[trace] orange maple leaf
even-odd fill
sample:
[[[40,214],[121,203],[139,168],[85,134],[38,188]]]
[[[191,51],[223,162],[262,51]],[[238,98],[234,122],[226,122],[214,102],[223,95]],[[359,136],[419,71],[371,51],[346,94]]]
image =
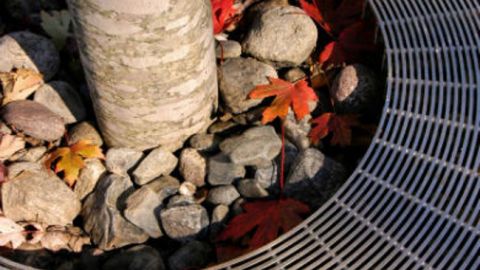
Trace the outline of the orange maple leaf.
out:
[[[67,147],[63,147],[59,148],[52,152],[46,161],[45,164],[50,170],[52,163],[58,159],[57,163],[55,165],[55,173],[64,172],[64,179],[69,186],[73,186],[79,175],[80,170],[85,167],[84,158],[96,158],[105,159],[99,146],[93,144],[87,140],[80,140],[74,144]]]
[[[309,136],[314,144],[318,144],[319,141],[327,136],[330,132],[334,135],[331,140],[331,144],[334,145],[346,146],[351,144],[352,138],[352,132],[351,128],[354,126],[358,126],[357,116],[351,115],[337,115],[334,113],[325,113],[320,116],[314,119],[311,122],[316,125],[310,132]]]
[[[294,84],[280,79],[269,77],[270,84],[257,86],[250,92],[249,97],[255,99],[264,98],[274,96],[276,96],[272,103],[263,113],[262,123],[265,124],[271,122],[277,117],[284,119],[287,115],[291,105],[297,119],[301,121],[305,115],[309,114],[309,110],[308,101],[317,101],[318,98],[313,89],[309,86],[305,79],[299,80]]]

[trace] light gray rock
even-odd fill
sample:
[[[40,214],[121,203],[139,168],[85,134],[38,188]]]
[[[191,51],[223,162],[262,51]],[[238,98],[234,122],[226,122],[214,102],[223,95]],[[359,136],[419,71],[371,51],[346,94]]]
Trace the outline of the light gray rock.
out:
[[[19,161],[32,162],[36,162],[40,160],[43,156],[44,157],[47,151],[47,148],[44,146],[36,146],[38,147],[33,147],[29,149],[22,155],[16,160]]]
[[[233,58],[227,60],[220,66],[218,71],[219,77],[219,90],[227,110],[236,114],[244,112],[253,107],[261,103],[263,99],[249,99],[248,94],[258,85],[265,84],[269,84],[267,77],[278,77],[276,70],[271,66],[251,58]]]
[[[261,198],[266,197],[269,195],[268,191],[263,188],[260,183],[256,181],[253,179],[245,179],[238,182],[237,187],[238,191],[243,197],[248,198]]]
[[[289,111],[286,118],[284,123],[285,131],[286,138],[295,144],[296,147],[301,150],[304,150],[310,147],[311,143],[310,141],[309,134],[311,129],[311,125],[310,120],[312,119],[311,115],[307,115],[301,120],[297,120],[293,112]]]
[[[272,162],[268,165],[270,166],[265,166],[256,168],[254,179],[262,188],[267,189],[277,184],[278,180],[278,167],[276,163],[277,162]]]
[[[238,198],[241,196],[233,185],[224,185],[226,186],[221,186],[215,187],[210,190],[208,194],[207,201],[211,203],[216,205],[220,204],[229,205]]]
[[[216,57],[219,59],[224,59],[240,57],[242,50],[241,44],[239,42],[232,40],[223,40],[216,42],[215,53],[216,51]]]
[[[134,193],[129,196],[126,202],[126,208],[123,215],[131,222],[146,232],[151,238],[157,238],[163,235],[158,219],[160,211],[163,207],[163,200],[168,197],[176,193],[179,187],[179,181],[171,176],[164,176],[149,183],[136,190]]]
[[[160,214],[162,227],[167,236],[175,240],[182,242],[187,242],[203,235],[209,224],[209,218],[206,209],[199,205],[193,204],[195,205],[177,206],[162,210]]]
[[[210,256],[213,250],[210,245],[206,243],[198,241],[193,241],[188,243],[175,252],[168,260],[168,264],[171,270],[199,269],[204,267],[208,264]]]
[[[175,168],[178,162],[178,160],[172,153],[167,151],[162,148],[156,148],[149,153],[140,163],[133,173],[135,183],[139,185],[145,184],[149,182],[155,178],[164,175],[169,175]]]
[[[119,270],[123,269],[134,270],[166,270],[165,265],[161,256],[157,249],[144,245],[139,245],[130,248],[115,255],[108,259],[103,265],[102,270]]]
[[[65,127],[62,118],[48,109],[48,108],[41,104],[30,100],[21,100],[19,101],[14,101],[4,106],[1,112],[1,115],[5,122],[19,130],[23,131],[25,134],[40,140],[53,141],[62,137],[65,132]]]
[[[66,125],[67,124],[75,123],[86,118],[86,109],[78,92],[69,84],[63,81],[53,81],[42,85],[40,88],[36,90],[34,97],[34,101],[38,102],[44,105],[63,119]]]
[[[83,206],[82,213],[85,231],[89,233],[93,242],[101,249],[106,250],[110,250],[122,247],[127,245],[143,243],[148,239],[148,235],[144,231],[125,219],[121,213],[124,209],[126,204],[126,199],[134,190],[133,184],[128,177],[111,174],[102,178],[99,182],[94,192],[88,196]]]
[[[190,138],[189,143],[191,147],[197,150],[202,151],[211,151],[215,150],[218,146],[219,141],[218,137],[213,134],[208,134],[205,133],[201,134],[196,134]]]
[[[106,167],[109,172],[114,173],[120,175],[127,175],[128,171],[136,165],[140,160],[143,156],[143,152],[128,148],[110,148],[106,154]]]
[[[176,195],[170,198],[168,203],[167,208],[172,208],[178,206],[186,206],[195,204],[195,198],[192,196],[180,195]]]
[[[205,185],[206,167],[206,161],[204,157],[196,150],[192,148],[186,148],[181,151],[179,162],[179,170],[180,174],[184,179],[186,181],[194,184],[195,186],[200,187]]]
[[[100,178],[106,173],[106,168],[100,160],[96,159],[87,159],[85,162],[85,167],[81,169],[79,176],[74,187],[74,191],[77,195],[79,199],[83,199],[94,190],[95,187]]]
[[[47,175],[48,177],[48,172],[47,172],[42,164],[34,162],[16,162],[9,164],[7,168],[8,174],[8,178],[11,179],[15,178],[17,176],[21,173],[25,171],[29,171],[36,174],[40,174]]]
[[[221,154],[216,155],[216,156],[209,158],[208,163],[208,183],[213,186],[224,185],[228,185],[232,183],[236,179],[243,178],[246,173],[245,169],[242,165],[238,165],[231,162],[227,155]]]
[[[81,204],[75,193],[60,179],[52,173],[45,172],[43,173],[37,173],[33,171],[25,171],[9,181],[3,183],[1,191],[2,197],[2,206],[5,216],[15,221],[32,221],[52,225],[64,225],[71,224],[76,216],[80,213]]]
[[[297,67],[290,69],[285,73],[283,77],[288,81],[292,83],[307,77],[305,76],[307,76],[303,70]]]
[[[180,186],[179,191],[180,195],[188,196],[192,197],[195,193],[197,189],[197,188],[193,183],[189,182],[183,182]]]
[[[58,71],[60,64],[60,56],[53,43],[48,38],[25,31],[19,32],[12,32],[0,38],[0,72],[8,72],[15,68],[26,68],[31,69],[42,74],[45,80],[47,81],[53,77]]]
[[[308,58],[316,45],[318,33],[315,24],[311,18],[305,14],[303,10],[299,8],[291,6],[285,7],[275,7],[267,9],[263,9],[254,20],[251,27],[242,44],[244,52],[262,60],[274,62],[278,67],[295,66],[300,64]]]
[[[376,76],[368,67],[360,64],[345,66],[335,79],[330,90],[330,94],[334,101],[336,110],[341,113],[355,113],[355,114],[368,112],[373,110],[379,106],[379,101],[381,100]]]
[[[225,205],[218,205],[213,209],[211,217],[210,233],[209,238],[213,240],[215,240],[216,237],[221,231],[225,226],[226,221],[229,213],[229,207]]]
[[[87,140],[91,142],[92,144],[100,146],[103,145],[103,141],[101,136],[94,126],[90,123],[88,122],[80,122],[72,127],[69,132],[69,139],[71,143],[75,143],[81,140]]]
[[[318,150],[314,148],[309,148],[298,155],[292,166],[284,188],[285,195],[304,201],[315,207],[320,205],[330,197],[343,183],[348,176],[345,168],[339,163],[325,156]]]
[[[282,143],[272,126],[262,126],[258,127],[254,127],[249,129],[239,136],[226,139],[219,145],[222,152],[229,156],[231,161],[236,164],[254,166],[268,163],[276,157],[280,152]]]
[[[0,134],[12,134],[12,130],[10,129],[6,123],[0,120]]]

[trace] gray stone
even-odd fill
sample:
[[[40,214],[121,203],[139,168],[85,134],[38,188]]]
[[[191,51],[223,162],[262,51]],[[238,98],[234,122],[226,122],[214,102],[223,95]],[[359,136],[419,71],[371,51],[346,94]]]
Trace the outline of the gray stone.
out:
[[[12,130],[10,129],[6,123],[0,120],[0,134],[12,134]]]
[[[104,270],[119,270],[123,269],[134,270],[166,270],[163,260],[160,254],[156,249],[149,246],[143,245],[139,245],[130,248],[115,255],[108,259],[104,264],[102,268]]]
[[[297,120],[293,112],[290,110],[284,122],[285,134],[287,139],[294,143],[298,149],[303,150],[309,148],[311,144],[310,140],[309,135],[311,129],[311,125],[310,120],[312,119],[311,115],[307,115],[301,120]]]
[[[32,221],[52,225],[64,225],[71,224],[73,220],[79,213],[81,208],[81,204],[75,193],[60,179],[52,173],[45,172],[43,173],[37,173],[33,171],[25,171],[9,181],[3,183],[1,191],[2,197],[2,208],[5,216],[15,221]]]
[[[283,77],[288,81],[293,83],[294,82],[295,82],[307,77],[305,76],[307,76],[303,70],[297,67],[296,67],[289,70],[285,73]]]
[[[180,186],[179,191],[180,195],[189,196],[193,196],[195,193],[197,189],[197,188],[193,183],[189,182],[183,182]]]
[[[128,171],[138,163],[143,156],[143,152],[132,149],[126,148],[110,148],[106,154],[106,167],[109,172],[114,173],[120,175],[127,175]]]
[[[268,191],[263,188],[261,184],[253,179],[245,179],[238,182],[237,187],[238,191],[243,197],[248,198],[261,198],[266,197],[269,195]]]
[[[197,241],[193,241],[188,243],[175,252],[168,260],[168,263],[171,270],[199,269],[205,267],[209,262],[210,255],[213,250],[210,245],[206,243]]]
[[[239,124],[233,121],[217,121],[211,125],[208,129],[208,132],[214,134],[221,133],[230,129],[238,126]]]
[[[205,186],[206,166],[206,161],[204,157],[196,150],[192,148],[186,148],[181,151],[179,162],[179,170],[180,174],[184,179],[186,181],[192,183],[198,187]]]
[[[25,31],[13,32],[0,38],[0,72],[8,72],[15,68],[26,68],[31,69],[42,74],[45,80],[47,81],[53,77],[58,71],[60,64],[60,57],[52,41],[45,37]]]
[[[212,210],[211,221],[209,238],[213,241],[215,241],[215,240],[218,235],[225,227],[225,223],[226,223],[229,212],[229,207],[225,205],[218,205]]]
[[[258,127],[254,127],[249,129],[239,136],[226,139],[219,145],[222,152],[228,155],[231,161],[236,164],[253,166],[267,163],[275,158],[280,152],[282,143],[272,126],[262,126]]]
[[[232,163],[227,155],[221,154],[216,155],[216,156],[209,158],[208,163],[208,183],[213,186],[222,185],[228,185],[232,183],[236,179],[243,178],[246,173],[245,169],[243,166]]]
[[[133,244],[143,243],[148,239],[148,235],[142,230],[124,218],[120,212],[124,210],[126,198],[133,192],[134,188],[132,183],[128,177],[111,174],[102,178],[99,182],[94,192],[87,197],[83,207],[82,213],[85,231],[89,233],[93,242],[101,249],[106,250],[110,250]]]
[[[232,40],[221,40],[217,42],[216,41],[216,46],[215,50],[217,58],[221,59],[236,58],[241,56],[242,50],[241,44],[239,42]]]
[[[245,199],[240,197],[232,204],[231,209],[232,215],[235,216],[240,214],[244,211],[243,208],[243,204],[246,202]]]
[[[189,143],[191,147],[197,150],[202,151],[211,151],[215,150],[218,146],[219,141],[218,137],[213,134],[209,134],[204,133],[200,134],[196,134],[190,138]]]
[[[27,150],[22,156],[18,158],[18,161],[32,162],[36,162],[40,160],[46,154],[47,150],[48,149],[44,146],[36,146],[38,147],[33,147]]]
[[[211,203],[216,205],[219,204],[229,205],[238,198],[241,196],[233,185],[227,185],[225,186],[221,186],[215,187],[210,190],[208,194],[207,201]]]
[[[284,188],[285,195],[304,201],[315,207],[320,205],[330,197],[343,183],[348,176],[345,168],[339,163],[325,156],[318,150],[314,148],[309,148],[298,155],[291,169]]]
[[[41,174],[48,175],[48,171],[46,171],[43,165],[39,163],[33,162],[15,162],[10,164],[7,168],[8,174],[8,178],[11,179],[15,178],[17,176],[21,173],[25,171],[29,171],[34,173],[37,174]]]
[[[86,117],[86,109],[78,92],[69,84],[63,81],[53,81],[42,85],[40,88],[36,90],[34,97],[34,101],[38,102],[44,105],[63,119],[66,125],[67,124],[75,123],[82,120]]]
[[[149,182],[157,177],[164,175],[169,175],[175,168],[178,162],[178,160],[172,153],[167,151],[162,148],[156,148],[149,153],[140,163],[133,173],[135,183],[139,185],[145,184]]]
[[[360,64],[345,66],[335,79],[330,90],[330,94],[334,101],[336,110],[341,113],[354,113],[356,114],[371,111],[378,107],[381,99],[378,90],[377,79],[373,71],[372,71],[367,67]]]
[[[179,183],[178,180],[170,176],[164,176],[149,183],[143,186],[128,197],[126,204],[127,204],[124,215],[128,220],[146,232],[150,237],[157,238],[163,235],[159,222],[158,217],[163,206],[163,200],[168,197],[176,193],[179,187]]]
[[[48,109],[48,108],[41,104],[30,100],[21,100],[19,101],[13,101],[2,108],[1,115],[6,123],[25,133],[25,134],[40,140],[53,141],[62,137],[65,132],[65,127],[62,118]]]
[[[177,206],[162,210],[160,214],[162,227],[167,236],[175,240],[183,242],[187,242],[203,235],[205,230],[209,224],[209,218],[206,209],[199,205],[193,204],[195,205]]]
[[[274,162],[270,162],[269,166],[265,166],[256,168],[254,179],[262,188],[267,189],[277,184],[278,180],[278,167],[276,163]]]
[[[263,9],[254,20],[251,27],[242,44],[244,52],[262,60],[274,62],[278,67],[295,66],[300,64],[308,58],[316,45],[318,33],[314,22],[309,16],[305,15],[303,10],[299,8],[291,6],[285,7],[275,7],[268,9]]]
[[[196,204],[195,199],[193,196],[180,195],[176,195],[170,198],[168,203],[167,208],[170,208],[178,206],[184,206]]]
[[[74,191],[77,195],[79,199],[83,199],[93,191],[96,185],[100,178],[104,175],[106,171],[105,167],[101,161],[97,159],[87,159],[85,162],[85,167],[81,169],[80,173],[75,185]]]
[[[103,141],[101,136],[94,126],[91,123],[87,122],[82,122],[75,125],[70,129],[69,134],[69,139],[70,143],[75,143],[81,140],[87,140],[91,142],[92,144],[100,146],[103,145]]]
[[[253,107],[261,103],[263,99],[250,99],[248,96],[252,89],[261,84],[269,84],[267,77],[272,77],[277,78],[278,76],[274,68],[264,63],[258,61],[252,58],[233,58],[225,61],[219,68],[219,90],[227,110],[236,114],[244,112]]]

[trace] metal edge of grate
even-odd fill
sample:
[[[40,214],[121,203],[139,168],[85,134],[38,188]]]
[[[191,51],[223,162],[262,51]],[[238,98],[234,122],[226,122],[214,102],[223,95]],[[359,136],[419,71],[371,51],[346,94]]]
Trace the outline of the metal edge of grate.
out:
[[[472,0],[367,0],[377,19],[386,50],[387,88],[386,100],[380,125],[370,147],[356,170],[335,196],[300,225],[270,244],[243,256],[209,268],[214,269],[448,269],[480,269],[480,39],[480,2]]]

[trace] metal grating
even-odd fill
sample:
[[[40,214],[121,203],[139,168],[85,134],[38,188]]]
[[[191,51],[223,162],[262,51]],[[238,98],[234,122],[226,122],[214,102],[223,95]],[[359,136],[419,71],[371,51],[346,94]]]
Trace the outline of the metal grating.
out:
[[[382,119],[373,142],[359,166],[337,194],[303,223],[270,244],[244,256],[209,269],[453,269],[480,269],[480,2],[476,0],[368,0],[378,21],[379,29],[386,47],[387,93]]]

